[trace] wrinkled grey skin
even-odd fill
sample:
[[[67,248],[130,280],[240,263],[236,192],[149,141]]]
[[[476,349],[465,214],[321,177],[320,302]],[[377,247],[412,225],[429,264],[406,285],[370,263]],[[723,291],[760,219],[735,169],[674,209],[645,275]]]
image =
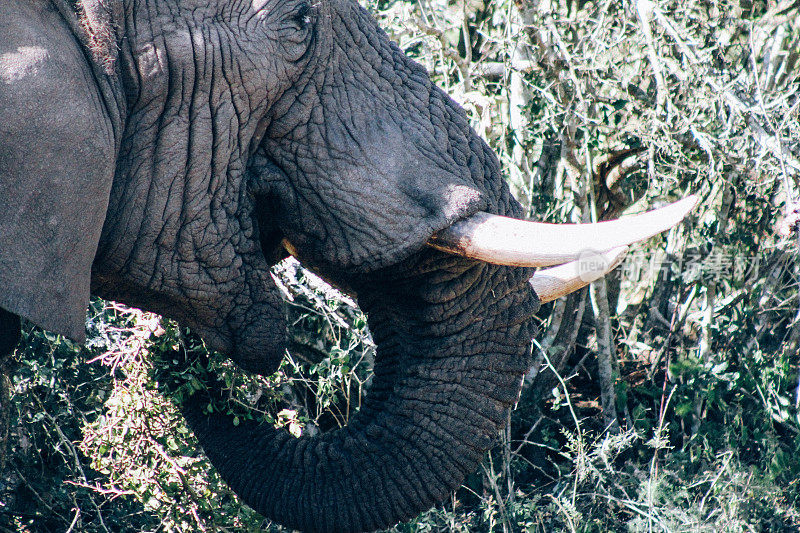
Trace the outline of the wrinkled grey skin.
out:
[[[425,71],[403,55],[353,0],[198,0],[83,0],[83,24],[63,0],[24,0],[0,4],[0,350],[16,342],[19,316],[80,341],[89,292],[160,313],[194,328],[212,347],[227,354],[245,369],[266,374],[276,369],[284,352],[284,313],[268,267],[283,256],[279,240],[288,238],[304,258],[331,279],[356,288],[378,345],[375,383],[364,408],[347,428],[315,439],[293,439],[281,432],[204,415],[195,400],[182,407],[209,457],[235,491],[260,512],[296,529],[334,531],[376,529],[411,517],[446,497],[478,463],[519,392],[520,377],[527,368],[537,300],[526,281],[531,271],[481,264],[424,248],[431,234],[479,210],[518,217],[521,211],[502,180],[495,156],[469,127],[462,110],[431,83]]]

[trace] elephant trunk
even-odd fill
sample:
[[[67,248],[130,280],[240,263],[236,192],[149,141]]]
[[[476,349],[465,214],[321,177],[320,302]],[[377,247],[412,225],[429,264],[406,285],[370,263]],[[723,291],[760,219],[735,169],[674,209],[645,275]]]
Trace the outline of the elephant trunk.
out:
[[[232,489],[257,511],[289,527],[309,531],[362,531],[383,528],[414,516],[447,497],[478,464],[492,444],[508,410],[517,401],[522,375],[530,365],[530,343],[535,328],[532,318],[539,304],[528,282],[531,270],[485,264],[428,250],[393,267],[370,275],[358,288],[360,306],[367,312],[377,351],[374,380],[365,404],[345,428],[315,437],[293,437],[266,424],[244,423],[235,426],[230,418],[221,414],[206,415],[199,400],[188,400],[182,410],[211,461]]]

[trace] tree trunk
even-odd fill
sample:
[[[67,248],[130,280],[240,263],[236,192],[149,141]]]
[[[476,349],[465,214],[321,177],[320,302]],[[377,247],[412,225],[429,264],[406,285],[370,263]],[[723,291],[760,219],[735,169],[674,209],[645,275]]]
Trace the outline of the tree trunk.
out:
[[[205,398],[193,397],[183,407],[186,417],[212,462],[236,493],[257,511],[285,525],[306,531],[356,531],[383,528],[414,516],[446,498],[478,464],[495,439],[519,393],[521,378],[530,365],[530,342],[535,328],[532,316],[539,306],[526,282],[532,271],[477,263],[427,250],[421,258],[409,260],[365,281],[357,289],[360,304],[367,313],[377,348],[375,378],[363,408],[345,428],[319,436],[295,438],[266,424],[245,423],[235,426],[227,415],[204,415]]]

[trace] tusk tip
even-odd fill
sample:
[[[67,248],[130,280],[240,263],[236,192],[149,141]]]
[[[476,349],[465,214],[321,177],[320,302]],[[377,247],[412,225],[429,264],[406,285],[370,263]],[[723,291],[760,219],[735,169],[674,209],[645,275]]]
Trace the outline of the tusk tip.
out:
[[[577,260],[554,267],[538,271],[529,281],[539,298],[541,303],[547,303],[580,289],[604,276],[621,264],[629,249],[629,246],[620,246],[604,252],[590,252]]]
[[[698,195],[692,194],[678,202],[685,205],[687,214],[693,210],[699,203],[700,199]]]
[[[678,222],[682,220],[698,205],[700,200],[699,196],[692,194],[664,208],[673,208],[678,218]]]

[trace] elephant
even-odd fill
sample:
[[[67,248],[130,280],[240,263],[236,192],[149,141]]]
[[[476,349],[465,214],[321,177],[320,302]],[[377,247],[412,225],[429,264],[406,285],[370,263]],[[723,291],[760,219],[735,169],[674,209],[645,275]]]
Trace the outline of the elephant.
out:
[[[668,212],[645,214],[638,224],[622,221],[565,227],[522,221],[523,212],[503,178],[497,157],[470,127],[464,111],[388,38],[368,13],[353,0],[21,0],[0,3],[0,358],[10,353],[19,339],[20,318],[82,343],[86,309],[90,293],[164,315],[192,328],[210,347],[225,354],[245,370],[267,375],[276,370],[284,354],[286,331],[281,297],[268,272],[290,252],[330,281],[355,293],[377,345],[374,379],[365,404],[345,428],[313,437],[294,437],[265,425],[236,423],[221,413],[207,414],[197,401],[187,400],[181,410],[212,463],[234,491],[259,513],[291,528],[309,531],[363,531],[386,527],[411,518],[447,497],[477,466],[518,397],[522,376],[530,367],[535,314],[541,303],[591,281],[555,268],[534,277],[534,267],[570,264],[590,249],[619,256],[625,246],[677,223],[690,206],[684,202]]]

